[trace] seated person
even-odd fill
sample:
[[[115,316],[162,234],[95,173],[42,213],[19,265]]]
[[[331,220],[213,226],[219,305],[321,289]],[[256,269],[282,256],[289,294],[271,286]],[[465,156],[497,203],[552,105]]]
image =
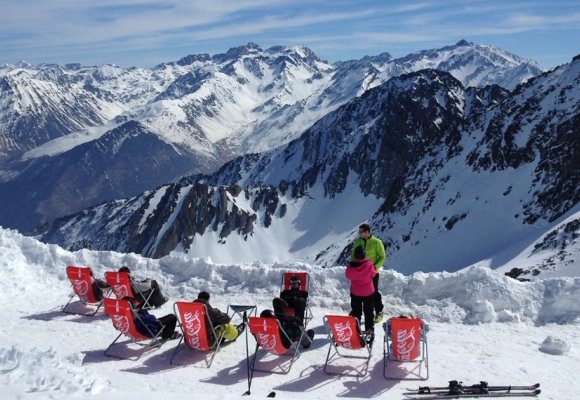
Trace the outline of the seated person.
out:
[[[281,292],[279,299],[283,300],[285,304],[283,308],[289,307],[294,308],[295,312],[295,316],[300,318],[304,322],[305,312],[308,296],[308,292],[304,290],[301,290],[301,281],[298,276],[293,276],[290,280],[290,289],[285,290]],[[278,315],[278,310],[276,310],[276,305],[274,305],[274,310]],[[304,323],[302,321],[301,325]]]
[[[314,337],[314,331],[310,329],[303,335],[304,329],[301,319],[295,316],[287,316],[278,312],[275,313],[271,310],[265,310],[261,312],[260,317],[265,318],[277,318],[288,337],[282,332],[280,332],[281,340],[283,345],[286,349],[290,348],[293,342],[297,342],[302,337],[300,343],[304,349],[309,348]],[[281,299],[276,299],[273,301],[280,300]],[[290,342],[288,339],[289,336]]]
[[[177,321],[177,317],[173,314],[169,314],[165,316],[158,318],[148,313],[147,310],[141,309],[135,310],[136,300],[131,297],[126,297],[122,300],[127,300],[131,305],[133,312],[133,319],[136,330],[143,335],[152,338],[163,328],[161,335],[161,339],[178,339],[183,335],[179,332],[175,332]]]
[[[215,329],[215,335],[218,339],[223,331],[224,333],[223,338],[231,341],[235,341],[239,335],[245,330],[245,323],[243,322],[237,326],[230,324],[231,318],[228,314],[222,312],[218,309],[211,306],[209,302],[210,295],[207,291],[203,291],[198,294],[198,298],[193,302],[201,303],[205,305],[207,309],[207,315]],[[208,344],[211,348],[215,346],[215,338],[211,330],[211,326],[206,323],[206,332],[208,340]]]
[[[128,275],[130,280],[131,288],[136,299],[140,304],[140,308],[149,297],[148,303],[153,307],[158,308],[167,302],[168,298],[163,295],[161,291],[161,288],[155,280],[148,278],[143,281],[137,281],[131,274],[128,266],[122,266],[118,272],[126,272]],[[150,293],[151,297],[149,299]]]
[[[90,267],[89,270],[91,279],[93,294],[96,300],[100,302],[106,295],[110,292],[111,288],[105,281],[98,278],[94,278],[92,269]]]

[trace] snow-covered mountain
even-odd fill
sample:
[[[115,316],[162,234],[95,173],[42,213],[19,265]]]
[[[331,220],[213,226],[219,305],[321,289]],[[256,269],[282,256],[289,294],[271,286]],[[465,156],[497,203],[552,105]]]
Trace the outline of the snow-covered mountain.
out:
[[[50,141],[87,127],[102,125],[125,110],[124,105],[116,101],[105,93],[85,87],[81,87],[65,82],[39,80],[34,78],[29,71],[16,69],[4,76],[0,76],[0,163]]]
[[[578,236],[577,229],[557,227],[561,221],[579,211],[577,137],[580,100],[580,58],[519,86],[511,93],[499,87],[466,88],[450,74],[430,69],[394,78],[328,114],[297,139],[272,151],[235,158],[210,176],[198,175],[128,200],[109,202],[30,232],[41,240],[75,250],[82,247],[130,251],[157,258],[175,251],[192,257],[210,257],[216,262],[288,260],[303,257],[325,266],[344,263],[359,223],[370,219],[375,233],[386,244],[389,267],[403,272],[455,270],[484,260],[495,269],[557,229]],[[543,259],[532,270],[550,263]],[[577,265],[570,257],[561,259],[567,263]]]
[[[30,131],[27,143],[43,144],[8,162],[0,169],[0,191],[12,193],[3,199],[7,212],[0,212],[0,225],[27,230],[40,223],[75,212],[108,199],[134,195],[186,174],[211,172],[236,155],[269,150],[294,140],[323,116],[394,77],[425,68],[447,71],[468,86],[480,87],[498,81],[508,89],[544,71],[534,61],[520,58],[491,46],[482,46],[462,41],[453,46],[417,53],[395,60],[388,54],[332,64],[322,61],[308,48],[275,46],[265,50],[252,43],[212,56],[205,54],[188,56],[176,62],[162,64],[152,69],[124,69],[111,65],[85,67],[77,64],[33,66],[22,64],[0,67],[0,78],[16,82],[15,76],[27,76],[26,80],[40,86],[51,85],[91,94],[91,99],[110,102],[116,107],[99,122],[89,121],[76,125],[79,131],[69,128],[53,133],[60,138],[46,142],[48,137]],[[7,139],[0,143],[14,142],[13,148],[24,149],[23,145],[14,141],[24,136],[15,128],[30,120],[26,115],[13,110],[26,107],[13,100],[7,110],[15,122],[0,127]],[[129,168],[119,148],[133,142],[133,149],[151,146],[151,140],[158,144],[142,156],[147,158]],[[66,171],[79,171],[79,160],[93,158],[88,148],[108,156],[107,168],[86,164],[81,167],[83,172],[72,179]],[[106,136],[118,136],[118,130],[131,132],[131,141],[108,140]],[[122,175],[131,185],[119,185],[120,181],[110,177]],[[83,115],[83,111],[72,108],[72,115]],[[0,91],[0,105],[7,92]],[[96,109],[104,109],[100,103],[93,102]],[[26,93],[26,86],[18,89]]]

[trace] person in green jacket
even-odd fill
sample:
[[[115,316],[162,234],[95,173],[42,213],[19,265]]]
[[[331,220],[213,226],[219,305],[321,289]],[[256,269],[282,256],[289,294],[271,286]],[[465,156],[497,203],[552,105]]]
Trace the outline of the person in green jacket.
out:
[[[370,225],[365,223],[359,226],[359,238],[356,239],[353,245],[351,253],[351,260],[355,260],[355,250],[360,244],[365,250],[366,254],[366,258],[371,259],[376,270],[376,274],[373,279],[373,283],[375,291],[374,305],[375,313],[375,322],[378,323],[382,321],[384,307],[382,301],[382,296],[378,289],[379,275],[380,270],[386,258],[383,244],[381,240],[372,235]]]

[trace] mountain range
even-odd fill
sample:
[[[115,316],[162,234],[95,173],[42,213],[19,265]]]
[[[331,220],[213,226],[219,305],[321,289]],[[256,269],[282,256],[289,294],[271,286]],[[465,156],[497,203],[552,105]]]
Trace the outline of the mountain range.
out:
[[[110,201],[40,227],[28,233],[46,242],[56,243],[68,249],[88,248],[139,253],[153,258],[173,253],[191,257],[209,257],[216,262],[280,261],[301,258],[325,267],[346,262],[359,223],[369,220],[375,235],[385,243],[388,267],[406,273],[418,271],[454,271],[476,263],[496,267],[505,266],[518,257],[533,260],[526,273],[548,273],[554,262],[553,248],[559,248],[559,264],[575,265],[570,248],[576,247],[580,229],[579,153],[580,115],[580,56],[570,63],[542,73],[510,89],[495,84],[471,88],[448,71],[425,69],[392,77],[326,114],[292,141],[270,150],[238,156],[211,174],[196,174],[128,199]]]
[[[0,190],[1,196],[0,225],[24,231],[108,200],[133,196],[168,182],[178,182],[182,176],[213,173],[230,160],[245,154],[255,157],[298,139],[320,119],[396,77],[428,68],[447,72],[460,81],[463,86],[483,89],[492,84],[509,91],[545,71],[532,60],[521,58],[490,45],[484,46],[461,41],[453,46],[418,52],[396,60],[387,53],[333,64],[321,60],[308,48],[275,46],[265,50],[253,43],[211,56],[207,54],[190,55],[175,62],[164,63],[150,69],[137,68],[125,69],[110,65],[88,67],[77,64],[33,66],[25,63],[0,66]]]

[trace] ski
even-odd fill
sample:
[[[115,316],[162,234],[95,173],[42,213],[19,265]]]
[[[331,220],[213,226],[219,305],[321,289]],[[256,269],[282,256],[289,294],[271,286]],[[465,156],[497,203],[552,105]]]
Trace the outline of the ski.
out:
[[[417,393],[410,396],[408,394],[404,394],[407,398],[426,400],[433,400],[456,399],[469,398],[473,398],[502,397],[531,397],[536,396],[542,392],[538,389],[533,391],[527,392],[523,391],[517,392],[502,392],[480,393],[449,394],[442,394],[424,395],[418,396]]]
[[[431,387],[427,386],[416,389],[409,388],[405,389],[414,392],[417,394],[429,394],[435,391],[448,391],[457,390],[470,391],[479,390],[498,391],[523,390],[532,390],[536,389],[540,387],[539,382],[533,385],[525,386],[516,386],[512,385],[502,386],[487,386],[487,382],[483,382],[469,386],[464,386],[459,382],[455,381],[451,381],[449,386],[445,387]]]

